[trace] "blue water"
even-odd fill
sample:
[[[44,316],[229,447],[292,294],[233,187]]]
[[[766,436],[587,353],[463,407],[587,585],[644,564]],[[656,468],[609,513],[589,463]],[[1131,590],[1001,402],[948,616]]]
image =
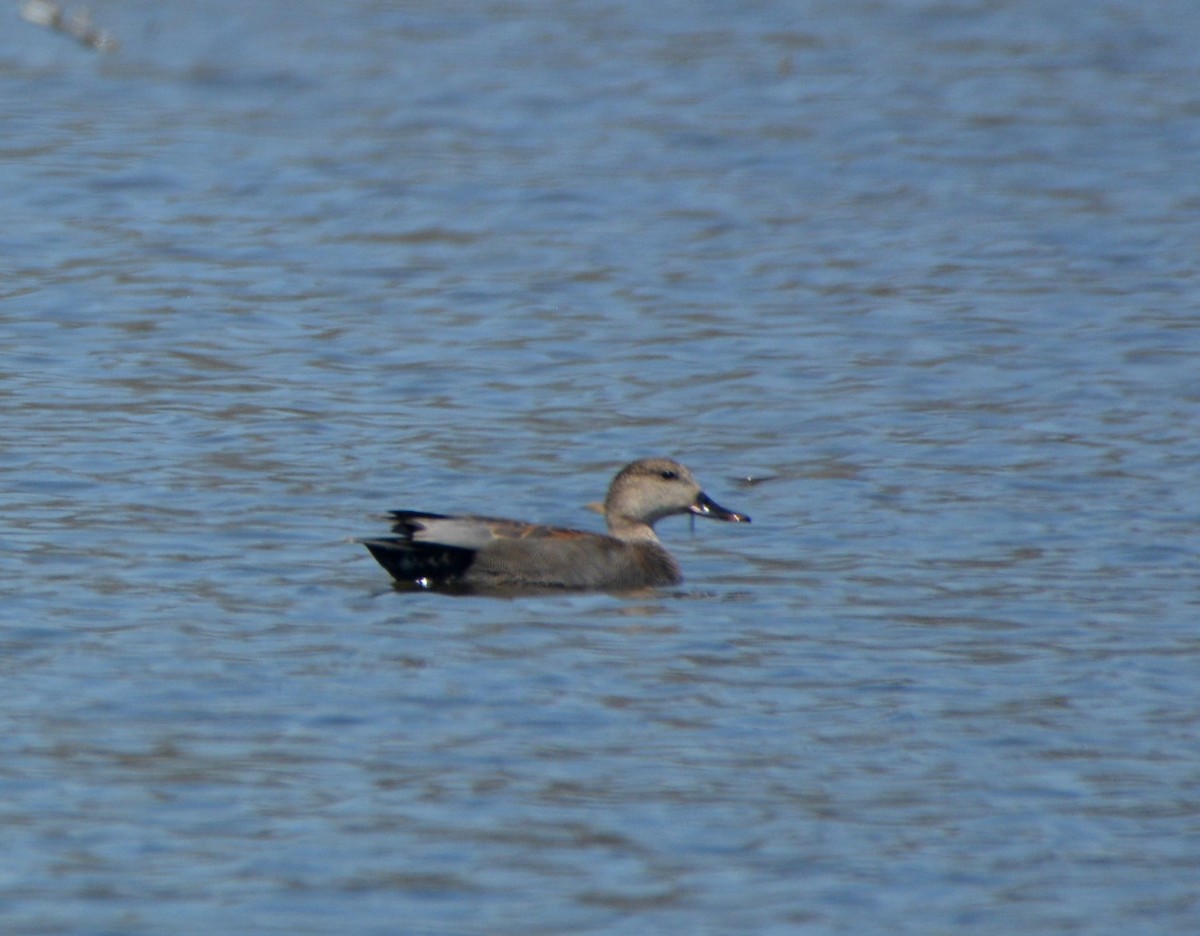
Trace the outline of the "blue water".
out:
[[[227,3],[92,6],[121,48],[104,55],[6,12],[0,42],[0,615],[0,929],[17,933],[705,934],[1193,933],[1200,910],[1200,523],[1200,253],[1200,16],[1190,2],[640,4]],[[487,599],[399,593],[354,537],[382,533],[387,508],[470,510],[598,528],[587,509],[623,462],[652,453],[681,458],[720,503],[755,517],[751,527],[667,520],[658,527],[688,581],[654,594]]]

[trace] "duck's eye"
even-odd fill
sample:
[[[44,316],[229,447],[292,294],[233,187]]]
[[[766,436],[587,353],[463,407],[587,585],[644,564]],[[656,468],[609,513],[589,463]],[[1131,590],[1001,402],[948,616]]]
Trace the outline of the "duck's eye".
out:
[[[660,472],[661,478],[665,480],[675,480],[678,478],[678,474],[675,471],[667,469]]]

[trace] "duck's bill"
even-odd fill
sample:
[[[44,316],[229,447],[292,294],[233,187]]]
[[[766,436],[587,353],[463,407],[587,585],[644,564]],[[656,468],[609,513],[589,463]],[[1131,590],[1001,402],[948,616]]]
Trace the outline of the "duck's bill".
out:
[[[751,522],[751,518],[747,515],[728,510],[718,504],[705,494],[701,492],[689,509],[690,513],[714,519],[731,522],[742,522],[747,523]]]

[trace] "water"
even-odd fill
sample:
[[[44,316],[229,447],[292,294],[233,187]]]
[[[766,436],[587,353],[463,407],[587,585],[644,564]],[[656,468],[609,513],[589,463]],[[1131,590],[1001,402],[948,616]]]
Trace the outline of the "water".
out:
[[[92,15],[123,44],[104,57],[9,14],[0,36],[0,499],[6,520],[1,534],[0,916],[11,933],[471,933],[1192,933],[1200,906],[1200,702],[1196,528],[1200,513],[1197,279],[1200,18],[1189,2],[1044,3],[460,4],[96,4]],[[686,585],[650,595],[486,599],[398,593],[353,537],[381,532],[386,508],[471,509],[580,525],[620,464],[648,453],[681,457],[720,503],[755,516],[750,528],[666,520],[659,530],[684,567]]]

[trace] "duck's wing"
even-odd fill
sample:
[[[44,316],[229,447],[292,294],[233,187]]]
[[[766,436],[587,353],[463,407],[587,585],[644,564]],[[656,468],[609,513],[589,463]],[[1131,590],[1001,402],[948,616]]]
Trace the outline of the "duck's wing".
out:
[[[504,518],[467,515],[447,515],[415,511],[397,510],[388,513],[393,523],[392,531],[414,543],[432,543],[470,549],[481,549],[498,540],[523,539],[572,539],[596,535],[582,531]]]
[[[480,586],[485,588],[542,587],[622,590],[676,583],[680,578],[677,564],[657,543],[629,544],[602,534],[502,518],[399,510],[390,512],[394,536],[362,540],[363,544],[396,580],[426,587]]]

